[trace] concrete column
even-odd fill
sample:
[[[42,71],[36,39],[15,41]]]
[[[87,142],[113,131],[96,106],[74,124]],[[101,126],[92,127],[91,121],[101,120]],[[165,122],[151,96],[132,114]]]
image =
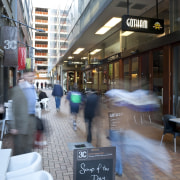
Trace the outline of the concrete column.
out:
[[[172,32],[180,30],[180,13],[179,9],[180,5],[180,1],[178,0],[169,0],[169,14],[170,18],[169,16],[170,20],[170,30],[171,34]]]

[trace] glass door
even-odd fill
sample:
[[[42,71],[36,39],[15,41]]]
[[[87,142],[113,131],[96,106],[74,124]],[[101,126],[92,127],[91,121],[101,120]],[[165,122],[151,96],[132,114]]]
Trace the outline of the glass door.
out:
[[[173,48],[173,114],[177,116],[179,119],[180,117],[180,70],[179,72],[180,66],[180,61],[179,63],[180,57],[180,45]]]
[[[154,51],[153,54],[153,90],[160,98],[161,96],[161,101],[163,101],[163,50],[157,50],[159,51]],[[163,105],[163,102],[162,103]]]

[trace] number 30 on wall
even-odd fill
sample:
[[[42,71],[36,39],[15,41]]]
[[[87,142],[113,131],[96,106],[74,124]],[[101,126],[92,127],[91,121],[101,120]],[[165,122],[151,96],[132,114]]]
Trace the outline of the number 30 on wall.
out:
[[[13,50],[17,49],[17,41],[13,40],[4,40],[4,45],[5,43],[4,48],[4,49],[11,50],[12,49]]]

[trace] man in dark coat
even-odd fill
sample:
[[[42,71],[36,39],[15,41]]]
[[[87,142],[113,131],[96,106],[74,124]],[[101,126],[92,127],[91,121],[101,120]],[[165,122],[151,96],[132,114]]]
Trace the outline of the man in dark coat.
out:
[[[85,120],[87,129],[87,142],[89,142],[89,144],[92,140],[92,135],[91,128],[93,119],[99,112],[99,98],[97,94],[96,94],[94,90],[89,90],[88,92],[87,90],[86,98],[85,102],[84,115]]]
[[[59,81],[56,81],[56,83],[53,88],[52,95],[53,96],[55,97],[56,108],[57,112],[60,110],[61,97],[63,96],[63,90],[60,84],[59,85]]]

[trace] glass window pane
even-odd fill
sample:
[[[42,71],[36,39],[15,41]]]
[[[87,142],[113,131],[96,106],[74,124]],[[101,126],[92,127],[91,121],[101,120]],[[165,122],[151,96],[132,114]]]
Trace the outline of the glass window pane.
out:
[[[161,50],[157,51],[154,51],[153,54],[153,90],[158,96],[162,96],[163,92],[163,51]]]
[[[117,63],[114,63],[114,78],[115,76],[114,84],[114,88],[119,88],[119,62],[115,62]]]
[[[124,63],[124,89],[129,90],[130,90],[130,82],[129,69],[129,59],[125,59],[123,63]]]
[[[99,88],[100,92],[104,93],[107,89],[107,66],[106,65],[104,66],[99,67]]]

